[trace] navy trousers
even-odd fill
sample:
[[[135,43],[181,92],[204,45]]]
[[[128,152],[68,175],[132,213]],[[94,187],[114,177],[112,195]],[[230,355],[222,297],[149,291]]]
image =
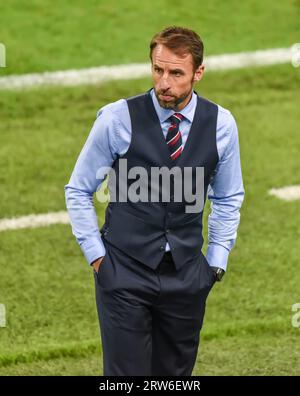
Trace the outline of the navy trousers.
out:
[[[174,265],[170,251],[166,253],[158,267],[154,270],[124,253],[120,250],[103,239],[106,249],[106,253],[97,274],[94,270],[97,309],[99,319],[103,356],[103,375],[108,376],[191,376],[197,355],[200,332],[203,322],[207,297],[214,283],[214,275],[202,252],[177,271]]]

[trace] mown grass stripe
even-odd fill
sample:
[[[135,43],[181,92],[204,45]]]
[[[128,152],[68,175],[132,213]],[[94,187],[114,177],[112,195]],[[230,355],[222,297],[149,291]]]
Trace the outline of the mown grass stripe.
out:
[[[36,361],[48,361],[54,359],[63,358],[67,357],[72,358],[86,357],[92,354],[101,353],[101,344],[98,339],[77,343],[69,344],[64,346],[52,347],[45,349],[41,348],[37,351],[35,350],[24,353],[6,354],[0,355],[0,367],[6,367],[14,364],[23,363],[30,363]],[[256,336],[263,335],[281,335],[289,331],[294,331],[291,327],[286,327],[290,324],[283,320],[274,320],[273,322],[261,320],[259,321],[250,321],[246,323],[232,324],[227,325],[220,328],[211,329],[208,331],[203,333],[201,337],[205,341],[221,339],[232,337],[246,337],[250,335]]]
[[[65,357],[74,358],[85,357],[95,353],[101,351],[101,345],[99,341],[93,340],[78,343],[70,344],[63,346],[44,348],[39,348],[41,349],[22,353],[6,354],[0,355],[0,367],[4,367],[15,364],[22,363],[30,363],[36,361],[46,361]]]

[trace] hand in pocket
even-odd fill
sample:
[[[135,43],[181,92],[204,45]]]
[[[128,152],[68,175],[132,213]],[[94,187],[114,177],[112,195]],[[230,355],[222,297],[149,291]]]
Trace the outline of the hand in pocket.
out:
[[[104,256],[103,256],[99,258],[92,263],[92,265],[96,273],[98,274],[99,270],[100,267],[104,258]]]

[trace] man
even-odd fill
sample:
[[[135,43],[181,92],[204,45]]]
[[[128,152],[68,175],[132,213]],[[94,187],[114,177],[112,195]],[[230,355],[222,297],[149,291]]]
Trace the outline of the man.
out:
[[[98,111],[94,125],[78,159],[69,182],[65,187],[67,207],[70,215],[73,232],[88,262],[94,269],[97,306],[102,340],[104,375],[156,375],[191,376],[196,359],[207,297],[215,281],[221,279],[227,267],[228,254],[235,242],[239,219],[239,212],[244,196],[244,191],[241,172],[237,126],[230,111],[197,95],[192,87],[204,76],[203,43],[196,33],[186,28],[168,27],[154,37],[149,45],[154,87],[144,94],[108,104]],[[107,205],[104,224],[99,232],[93,201],[93,194],[101,185],[107,172],[103,172],[104,167],[112,170],[116,187],[112,194],[117,197]],[[212,211],[209,217],[209,243],[206,258],[202,253],[202,223],[203,205],[192,207],[185,190],[186,185],[191,190],[195,199],[201,194],[212,202]],[[176,167],[180,172],[168,183],[155,178],[151,171],[156,168],[170,170]],[[157,195],[159,199],[132,199],[139,188]],[[129,173],[138,169],[146,170],[140,181]],[[163,195],[168,186],[171,190],[168,200],[164,200]],[[184,193],[179,200],[175,200],[174,191]]]

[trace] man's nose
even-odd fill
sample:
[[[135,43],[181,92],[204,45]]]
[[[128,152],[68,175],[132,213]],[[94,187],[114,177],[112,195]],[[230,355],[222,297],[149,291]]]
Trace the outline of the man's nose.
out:
[[[168,75],[163,75],[161,79],[160,84],[162,89],[166,89],[170,88],[170,85]]]

